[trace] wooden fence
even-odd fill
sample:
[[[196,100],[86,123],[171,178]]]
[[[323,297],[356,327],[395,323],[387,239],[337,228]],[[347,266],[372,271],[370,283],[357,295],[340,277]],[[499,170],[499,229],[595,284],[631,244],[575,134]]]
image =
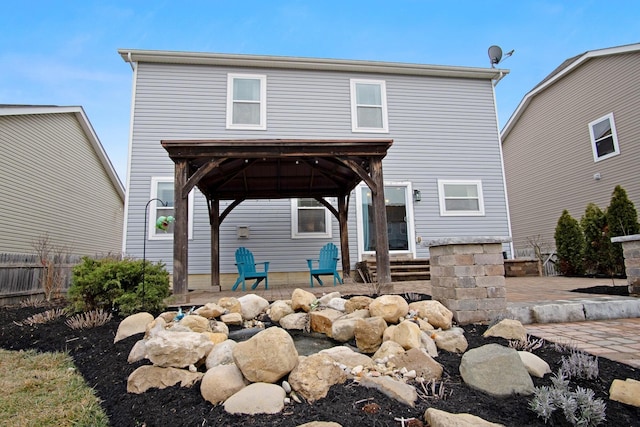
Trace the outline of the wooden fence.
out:
[[[46,294],[44,286],[47,280],[55,280],[55,285],[62,294],[66,294],[70,286],[73,267],[82,261],[80,256],[72,255],[55,256],[48,265],[42,263],[36,255],[0,253],[0,304],[4,304],[34,296],[42,296]]]
[[[544,276],[557,276],[558,274],[556,267],[557,256],[554,250],[550,253],[542,253],[543,263],[542,267]],[[527,248],[525,249],[518,249],[516,252],[516,258],[536,258],[535,251],[531,248]]]

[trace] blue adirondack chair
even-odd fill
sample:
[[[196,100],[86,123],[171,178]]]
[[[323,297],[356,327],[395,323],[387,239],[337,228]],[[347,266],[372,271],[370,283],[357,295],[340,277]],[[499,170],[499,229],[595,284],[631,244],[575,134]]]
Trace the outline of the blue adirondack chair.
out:
[[[269,262],[265,262],[255,263],[253,253],[244,247],[239,247],[235,253],[236,264],[238,271],[238,277],[231,291],[235,291],[239,284],[242,283],[242,291],[245,291],[245,280],[256,279],[256,282],[252,285],[251,289],[255,289],[263,279],[265,282],[265,289],[268,289],[268,276]],[[263,264],[263,271],[256,271],[256,264]]]
[[[308,267],[310,271],[310,284],[312,288],[314,286],[313,279],[315,277],[319,284],[323,287],[323,283],[319,276],[322,275],[333,275],[333,283],[336,287],[336,282],[343,283],[343,282],[337,270],[338,252],[338,248],[332,243],[328,243],[320,249],[319,259],[307,259]]]

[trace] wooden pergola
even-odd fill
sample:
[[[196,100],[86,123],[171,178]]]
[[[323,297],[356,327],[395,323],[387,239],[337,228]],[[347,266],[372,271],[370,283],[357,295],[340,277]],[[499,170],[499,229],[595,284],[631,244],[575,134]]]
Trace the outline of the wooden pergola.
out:
[[[389,139],[328,140],[293,139],[288,140],[247,139],[243,140],[162,140],[162,144],[175,164],[173,292],[177,299],[188,299],[188,194],[196,186],[206,198],[211,229],[211,286],[220,286],[219,232],[221,223],[230,212],[246,199],[314,198],[327,207],[339,221],[342,268],[345,278],[350,275],[350,264],[347,223],[350,192],[363,180],[371,190],[377,252],[376,257],[379,285],[391,283],[382,161],[393,141]],[[224,211],[220,212],[220,200],[233,200]],[[337,197],[338,209],[327,202],[324,197]]]

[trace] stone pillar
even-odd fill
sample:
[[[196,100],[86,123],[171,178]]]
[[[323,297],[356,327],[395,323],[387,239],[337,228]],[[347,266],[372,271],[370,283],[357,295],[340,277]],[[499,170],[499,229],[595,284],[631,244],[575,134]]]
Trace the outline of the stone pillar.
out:
[[[635,297],[640,297],[640,234],[615,237],[611,238],[612,243],[621,243],[623,250],[625,269],[627,279],[629,294]]]
[[[511,240],[507,238],[479,237],[471,238],[454,238],[434,240],[426,243],[429,247],[431,272],[432,298],[440,302],[453,312],[454,318],[459,324],[463,325],[478,322],[486,322],[505,312],[507,307],[502,244]]]

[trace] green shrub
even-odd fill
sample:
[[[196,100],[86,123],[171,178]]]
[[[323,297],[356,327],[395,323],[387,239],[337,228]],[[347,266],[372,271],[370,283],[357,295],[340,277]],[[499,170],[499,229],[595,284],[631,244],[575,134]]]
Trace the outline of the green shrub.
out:
[[[619,185],[614,189],[610,203],[606,213],[606,217],[608,226],[608,237],[620,236],[638,234],[640,231],[640,225],[638,222],[638,215],[634,205],[628,198],[625,190]],[[624,274],[624,261],[621,243],[612,244],[613,250],[613,255],[614,269],[616,274]]]
[[[606,213],[601,210],[595,203],[589,203],[586,208],[584,216],[581,219],[580,224],[584,234],[585,243],[584,252],[584,269],[590,274],[608,275],[609,276],[613,274],[612,244],[608,232]]]
[[[554,235],[558,260],[558,264],[559,272],[564,275],[569,276],[579,275],[583,273],[582,262],[583,264],[584,238],[579,222],[570,215],[569,212],[565,209],[558,221]]]
[[[73,268],[72,283],[68,295],[74,312],[88,311],[100,309],[118,311],[125,316],[140,311],[158,311],[165,308],[164,301],[169,295],[169,275],[163,263],[152,263],[146,260],[144,268],[144,288],[142,283],[143,261],[139,260],[125,259],[121,260],[112,258],[95,259],[83,256],[82,263]]]

